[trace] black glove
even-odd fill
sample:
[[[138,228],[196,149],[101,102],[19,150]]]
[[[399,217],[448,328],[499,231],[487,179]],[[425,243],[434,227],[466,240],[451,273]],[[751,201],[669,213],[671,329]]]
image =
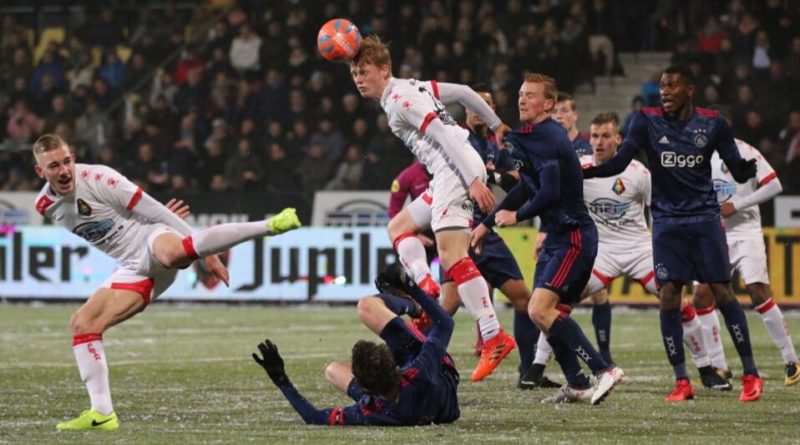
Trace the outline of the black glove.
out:
[[[405,271],[402,265],[398,262],[389,265],[382,271],[377,276],[374,283],[379,292],[388,294],[397,295],[399,290],[402,290],[402,276],[406,275]]]
[[[738,183],[743,183],[751,178],[756,176],[757,171],[756,160],[752,159],[746,160],[742,159],[735,175],[733,171],[731,171],[732,175]]]
[[[284,366],[284,362],[278,351],[277,346],[268,339],[258,345],[258,347],[263,357],[263,359],[255,353],[252,354],[253,359],[265,370],[274,384],[279,387],[284,385],[290,383],[289,379],[285,372]]]

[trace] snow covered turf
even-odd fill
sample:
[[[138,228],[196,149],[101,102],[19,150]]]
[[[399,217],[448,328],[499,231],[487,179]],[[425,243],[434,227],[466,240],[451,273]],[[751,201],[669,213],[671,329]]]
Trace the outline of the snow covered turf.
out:
[[[127,444],[234,443],[398,443],[421,444],[462,443],[682,443],[798,443],[800,439],[800,387],[783,387],[783,364],[760,319],[748,311],[757,363],[766,382],[763,400],[745,405],[738,401],[740,363],[726,334],[726,353],[736,376],[734,392],[721,393],[702,390],[696,383],[696,401],[670,405],[663,401],[673,382],[659,336],[657,311],[615,310],[612,328],[612,350],[615,359],[626,371],[626,381],[601,405],[543,405],[538,402],[555,390],[521,391],[516,388],[518,357],[514,351],[496,373],[480,384],[468,382],[476,360],[471,352],[475,325],[465,314],[456,317],[456,331],[450,349],[463,375],[460,389],[461,419],[453,425],[410,428],[343,428],[305,426],[250,356],[257,343],[268,337],[278,344],[287,364],[287,372],[304,394],[319,407],[349,403],[323,380],[323,368],[329,361],[348,357],[351,345],[359,338],[376,338],[358,322],[354,307],[196,306],[156,305],[104,335],[115,405],[121,424],[120,431],[82,433],[56,432],[55,423],[75,416],[88,407],[88,400],[74,364],[68,329],[68,318],[77,305],[42,305],[0,304],[0,443],[112,443]],[[800,313],[787,312],[787,322],[796,339],[800,339]],[[577,311],[575,317],[593,339],[588,311]],[[556,363],[551,361],[547,375],[563,382]],[[498,313],[510,331],[511,311],[502,308]]]

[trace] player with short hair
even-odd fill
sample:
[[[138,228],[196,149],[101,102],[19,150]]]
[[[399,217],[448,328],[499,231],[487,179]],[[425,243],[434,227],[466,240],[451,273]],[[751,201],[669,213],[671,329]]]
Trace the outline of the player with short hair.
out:
[[[766,250],[758,205],[773,198],[783,190],[775,171],[757,149],[743,141],[736,139],[736,145],[742,159],[756,159],[757,176],[742,184],[737,184],[716,153],[711,158],[712,175],[724,223],[732,270],[737,270],[742,278],[755,309],[762,319],[773,341],[781,353],[785,364],[785,386],[791,386],[800,382],[800,369],[796,352],[781,310],[772,297],[767,266]],[[719,335],[719,324],[709,286],[701,283],[696,290],[695,297],[698,313],[702,313],[701,319],[710,335],[709,351],[715,366],[725,371],[728,369]]]
[[[500,362],[515,346],[513,338],[502,330],[490,300],[488,287],[468,253],[469,237],[474,199],[483,210],[489,210],[494,204],[493,194],[485,185],[486,171],[480,157],[469,145],[467,132],[457,125],[445,109],[443,103],[458,102],[479,114],[501,139],[509,129],[477,94],[465,85],[393,78],[391,70],[391,60],[388,48],[376,35],[364,39],[350,65],[351,76],[361,96],[379,101],[387,116],[392,131],[403,141],[432,175],[430,212],[411,213],[409,205],[389,222],[388,232],[403,265],[424,290],[435,297],[439,292],[439,287],[432,277],[423,246],[415,234],[430,225],[435,234],[441,263],[455,281],[463,303],[478,322],[485,342],[479,363],[472,375],[472,381],[479,381],[491,374]]]
[[[300,224],[294,209],[286,209],[271,219],[257,222],[222,224],[195,232],[186,222],[116,171],[104,165],[75,164],[75,159],[65,141],[55,134],[44,134],[33,145],[37,176],[47,181],[36,199],[36,209],[44,216],[74,233],[117,261],[120,268],[71,316],[72,344],[80,375],[85,384],[91,400],[91,407],[75,419],[56,425],[59,430],[116,430],[120,423],[112,405],[107,363],[102,336],[107,329],[124,321],[142,311],[171,285],[179,269],[187,267],[200,257],[205,259],[205,267],[212,275],[228,284],[229,278],[227,269],[215,255],[243,241],[265,235],[275,235],[298,228]]]
[[[352,362],[337,361],[328,365],[325,371],[326,379],[356,402],[350,406],[317,409],[301,395],[285,373],[283,361],[276,346],[268,340],[258,345],[261,355],[253,354],[254,360],[265,369],[271,379],[307,424],[328,425],[374,425],[407,426],[452,423],[460,417],[457,394],[459,375],[452,359],[446,352],[453,331],[454,321],[436,302],[416,285],[405,273],[400,277],[380,277],[376,280],[381,294],[363,297],[358,304],[359,316],[366,326],[384,340],[384,345],[363,340],[357,341],[352,350]],[[427,337],[405,322],[399,315],[419,313],[420,305],[433,321]]]
[[[518,109],[523,127],[508,134],[506,148],[514,158],[522,179],[487,218],[473,230],[472,244],[477,250],[481,240],[495,224],[504,227],[538,215],[542,221],[542,231],[547,233],[534,275],[534,289],[529,308],[529,315],[542,332],[546,334],[567,379],[567,385],[554,397],[554,401],[590,401],[594,404],[603,399],[624,374],[621,368],[610,366],[588,340],[577,323],[569,317],[570,305],[578,300],[591,274],[591,268],[597,252],[597,229],[583,202],[583,183],[579,161],[562,127],[549,116],[556,99],[556,85],[553,79],[543,74],[527,73],[519,91]],[[579,355],[597,377],[597,384],[593,386],[578,362]]]
[[[578,116],[576,99],[568,93],[559,91],[557,95],[556,102],[553,113],[553,118],[564,127],[571,142],[578,156],[592,156],[593,152],[589,134],[579,131],[577,127]],[[607,289],[603,288],[591,295],[593,305],[592,312],[592,323],[594,328],[599,350],[607,362],[612,363],[610,352],[611,307],[608,297]],[[537,249],[541,244],[545,233],[541,232],[537,238]],[[539,352],[540,357],[548,357],[547,349]],[[537,363],[536,372],[543,371],[542,365]],[[540,340],[539,344],[544,343]]]
[[[580,132],[577,127],[578,118],[577,103],[573,96],[565,92],[559,91],[557,94],[556,103],[553,110],[553,118],[567,131],[567,135],[575,150],[579,156],[588,156],[592,155],[592,147],[591,147],[588,134],[584,132]]]
[[[514,308],[514,336],[520,356],[518,387],[522,389],[529,389],[541,385],[543,381],[533,381],[525,378],[532,363],[539,331],[526,312],[532,292],[525,283],[519,266],[511,251],[500,236],[492,230],[484,237],[479,253],[470,248],[469,255],[477,266],[481,274],[493,288],[499,289],[509,300]],[[519,174],[516,170],[513,160],[505,150],[500,150],[494,136],[479,115],[466,107],[464,127],[469,131],[469,143],[480,155],[493,182],[508,190],[519,180]],[[442,305],[449,314],[455,314],[461,302],[453,280],[443,270],[442,279]],[[471,88],[494,110],[495,105],[491,90],[486,85],[475,85]],[[474,224],[480,224],[487,215],[477,207],[472,215]],[[483,340],[478,329],[480,346]]]
[[[645,216],[645,209],[650,206],[651,194],[650,172],[635,159],[628,166],[622,174],[605,178],[586,179],[583,184],[584,200],[597,227],[599,236],[598,253],[593,266],[592,275],[583,293],[584,297],[596,295],[599,290],[606,289],[617,277],[625,275],[637,280],[648,292],[657,295],[654,279],[651,239]],[[729,390],[733,387],[716,373],[707,354],[701,325],[691,303],[684,300],[681,310],[684,344],[690,349],[692,357],[698,367],[704,387],[721,390]],[[590,127],[590,140],[595,154],[580,158],[582,166],[603,165],[615,156],[621,140],[618,116],[614,113],[602,113],[592,119]],[[549,345],[540,339],[534,364],[542,372],[549,356]],[[605,357],[609,357],[610,323],[609,330],[604,333],[605,338],[601,339],[598,332],[598,343],[601,353],[606,349]]]
[[[628,134],[616,156],[602,165],[589,167],[584,170],[584,178],[612,176],[623,172],[638,150],[646,150],[652,179],[653,252],[656,283],[660,290],[660,321],[663,343],[676,377],[675,390],[667,397],[668,401],[690,400],[694,394],[687,375],[682,341],[683,333],[680,309],[683,285],[696,281],[709,282],[717,304],[723,314],[743,364],[744,374],[740,401],[759,400],[763,390],[763,380],[759,377],[753,356],[746,316],[732,292],[728,253],[720,220],[719,207],[711,176],[710,157],[717,150],[737,182],[745,182],[756,174],[755,161],[741,159],[727,123],[715,112],[692,105],[695,86],[691,70],[684,66],[671,66],[664,71],[660,80],[661,107],[644,107],[634,118]]]

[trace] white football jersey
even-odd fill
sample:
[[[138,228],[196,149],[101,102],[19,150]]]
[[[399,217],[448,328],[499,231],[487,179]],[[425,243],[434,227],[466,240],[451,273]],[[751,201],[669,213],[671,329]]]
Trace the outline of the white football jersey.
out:
[[[36,199],[36,209],[44,216],[48,217],[56,224],[64,227],[87,241],[95,247],[115,259],[123,267],[135,266],[141,258],[142,249],[146,248],[146,241],[154,225],[131,211],[142,197],[143,190],[113,169],[102,165],[75,164],[75,187],[73,192],[66,196],[56,195],[46,183]]]
[[[464,177],[471,172],[461,172],[457,166],[459,161],[467,164],[472,172],[485,172],[485,168],[479,154],[469,144],[467,130],[459,126],[448,113],[440,100],[436,81],[422,81],[414,79],[402,79],[392,78],[381,99],[381,105],[387,116],[390,127],[395,135],[403,142],[434,177],[440,172],[446,169],[454,172],[466,189],[474,178]],[[426,129],[432,120],[438,119],[446,126],[448,139],[462,147],[457,154],[460,158],[457,163],[444,149],[441,145],[425,134]]]
[[[741,157],[747,160],[756,158],[757,172],[756,177],[749,179],[745,184],[740,184],[735,181],[715,150],[712,156],[711,161],[712,175],[714,186],[720,204],[727,202],[737,197],[745,197],[755,192],[759,187],[776,178],[777,176],[774,170],[756,148],[736,138],[735,142]],[[738,210],[724,219],[726,232],[728,238],[746,237],[755,235],[760,237],[762,232],[759,205],[755,205]]]
[[[651,194],[650,171],[639,162],[634,159],[620,175],[603,178],[595,178],[584,180],[584,201],[598,229],[599,243],[611,245],[615,247],[631,247],[643,244],[651,245],[651,235],[645,219],[644,208],[650,206]],[[594,165],[594,160],[592,156],[584,156],[580,158],[581,166]]]

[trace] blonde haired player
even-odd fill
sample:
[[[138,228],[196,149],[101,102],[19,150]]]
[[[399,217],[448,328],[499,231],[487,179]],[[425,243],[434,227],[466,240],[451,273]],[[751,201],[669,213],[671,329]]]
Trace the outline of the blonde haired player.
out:
[[[104,165],[76,164],[74,156],[64,140],[53,134],[45,134],[37,139],[33,146],[37,175],[47,181],[36,199],[36,209],[55,223],[64,227],[116,260],[119,267],[73,315],[70,321],[73,349],[81,377],[89,393],[91,407],[75,419],[57,425],[58,430],[116,430],[120,425],[112,404],[106,356],[102,336],[108,328],[124,321],[140,312],[171,285],[178,271],[202,257],[207,270],[227,285],[229,281],[228,271],[215,254],[226,250],[243,241],[262,236],[280,234],[301,226],[294,209],[286,209],[271,219],[255,222],[222,224],[195,232],[187,223],[116,171]]]
[[[469,234],[472,218],[473,200],[485,211],[491,210],[494,204],[493,195],[486,185],[486,168],[479,155],[470,145],[467,131],[457,125],[445,109],[443,103],[458,102],[478,114],[501,140],[508,129],[480,96],[465,85],[410,79],[397,79],[392,76],[390,54],[387,46],[375,35],[365,38],[350,65],[351,76],[361,96],[379,101],[388,118],[393,133],[399,137],[433,176],[429,192],[417,199],[431,199],[430,205],[412,203],[392,219],[388,227],[389,235],[404,267],[424,291],[436,297],[440,291],[437,283],[432,279],[422,243],[414,234],[430,225],[434,232],[442,265],[456,283],[461,300],[476,320],[485,341],[479,363],[472,375],[472,381],[479,381],[491,374],[500,362],[515,346],[514,340],[500,326],[489,296],[488,286],[468,254]]]
[[[781,354],[785,364],[785,387],[800,383],[800,368],[797,355],[780,308],[773,299],[770,287],[765,244],[758,205],[771,199],[782,192],[782,187],[775,171],[757,149],[743,141],[736,139],[735,142],[742,159],[756,159],[757,176],[742,184],[736,183],[716,153],[711,158],[712,176],[724,223],[732,270],[738,271],[755,308],[771,337]],[[708,285],[702,284],[696,290],[695,303],[709,341],[709,352],[714,366],[729,373],[719,335],[720,327]]]

